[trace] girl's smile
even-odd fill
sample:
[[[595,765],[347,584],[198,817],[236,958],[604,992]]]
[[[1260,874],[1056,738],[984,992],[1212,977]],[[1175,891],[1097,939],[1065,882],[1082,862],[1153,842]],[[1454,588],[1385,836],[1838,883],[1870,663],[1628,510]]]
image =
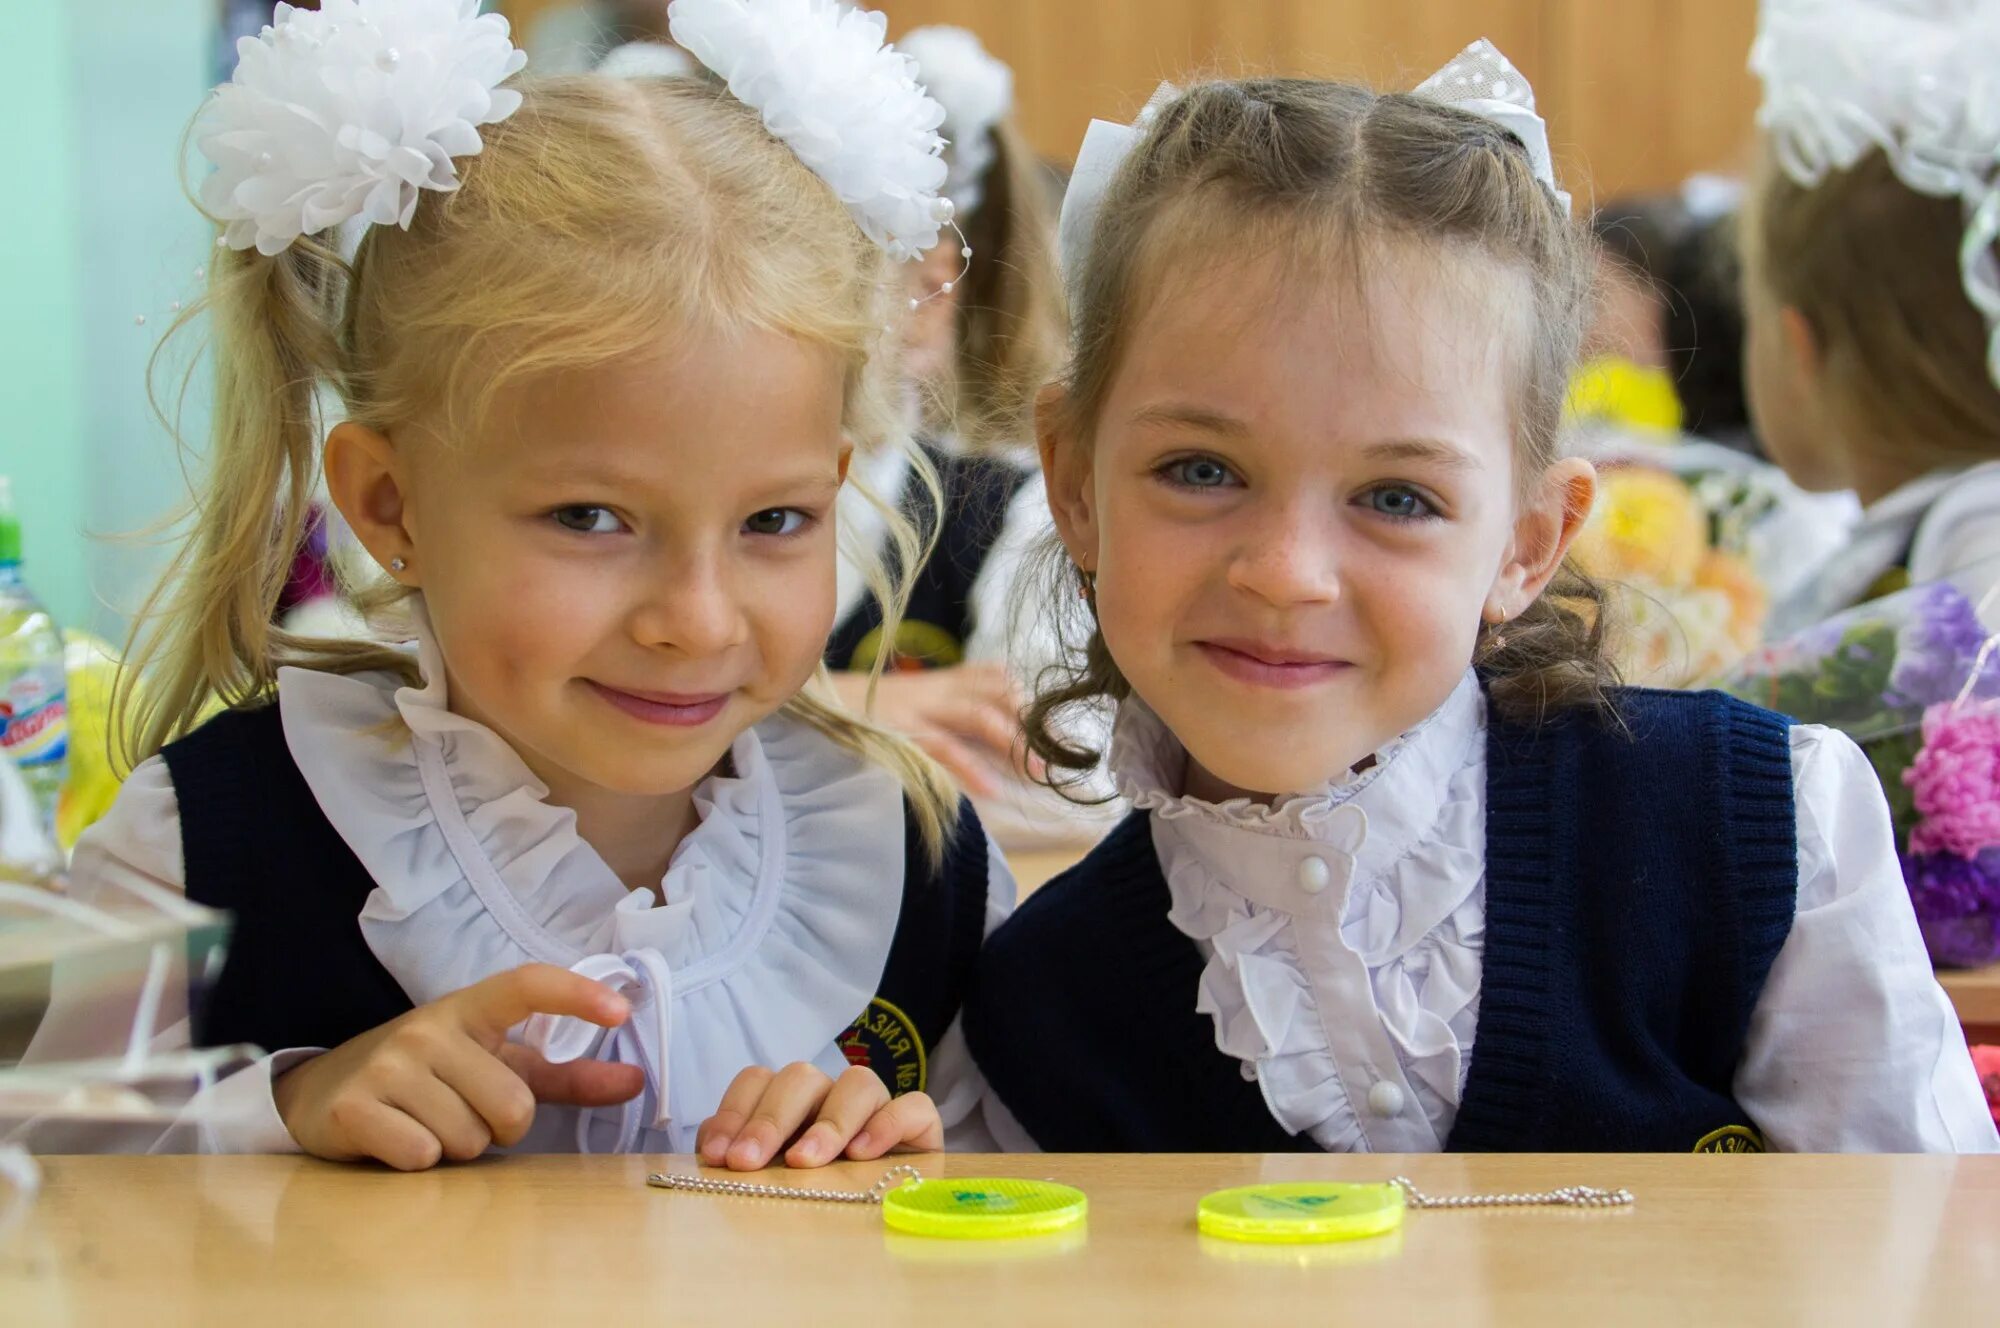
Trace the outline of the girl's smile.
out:
[[[721,714],[731,699],[729,692],[700,695],[645,693],[612,687],[586,678],[585,683],[610,705],[644,723],[678,727],[694,728],[709,723]]]
[[[1351,662],[1334,655],[1242,638],[1199,640],[1193,644],[1217,672],[1247,685],[1285,690],[1310,688],[1341,679],[1353,669]]]

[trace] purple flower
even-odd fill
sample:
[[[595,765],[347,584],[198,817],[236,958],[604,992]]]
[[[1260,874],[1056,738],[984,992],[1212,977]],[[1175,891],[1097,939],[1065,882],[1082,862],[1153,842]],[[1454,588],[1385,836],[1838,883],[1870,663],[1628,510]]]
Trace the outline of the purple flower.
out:
[[[1892,706],[1924,707],[1956,699],[1965,685],[1973,663],[1989,634],[1968,599],[1949,582],[1937,582],[1909,591],[1913,612],[1900,637],[1899,648],[1885,701]],[[2000,650],[1989,659],[1976,695],[1987,695],[1989,687],[2000,691]]]
[[[1991,848],[1968,860],[1946,852],[1909,855],[1903,859],[1904,872],[1921,930],[1934,963],[1949,967],[1978,967],[2000,960],[2000,848]]]

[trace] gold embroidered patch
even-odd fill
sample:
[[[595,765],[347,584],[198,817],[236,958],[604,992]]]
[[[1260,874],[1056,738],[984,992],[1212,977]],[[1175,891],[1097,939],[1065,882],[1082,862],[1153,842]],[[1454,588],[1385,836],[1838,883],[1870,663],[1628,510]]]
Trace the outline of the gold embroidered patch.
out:
[[[896,1096],[925,1089],[927,1082],[927,1057],[923,1042],[912,1020],[896,1005],[877,995],[855,1020],[839,1044],[849,1064],[873,1070]]]
[[[1693,1153],[1764,1153],[1768,1151],[1766,1142],[1761,1134],[1754,1128],[1746,1125],[1729,1125],[1711,1132],[1699,1140],[1692,1150]]]

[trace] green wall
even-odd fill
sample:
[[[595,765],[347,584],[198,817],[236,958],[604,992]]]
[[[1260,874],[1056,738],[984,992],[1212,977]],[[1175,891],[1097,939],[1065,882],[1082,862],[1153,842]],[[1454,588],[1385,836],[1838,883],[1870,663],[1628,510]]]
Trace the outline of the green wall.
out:
[[[0,121],[16,127],[0,149],[11,196],[0,231],[0,473],[10,475],[24,523],[27,577],[65,625],[85,626],[116,639],[165,557],[157,544],[123,538],[170,513],[185,496],[180,459],[147,403],[144,366],[177,301],[192,300],[211,239],[206,225],[183,195],[178,166],[183,132],[215,75],[217,0],[98,0],[94,3],[7,2],[10,68],[0,82]],[[199,375],[183,422],[197,445],[205,427],[205,376]]]

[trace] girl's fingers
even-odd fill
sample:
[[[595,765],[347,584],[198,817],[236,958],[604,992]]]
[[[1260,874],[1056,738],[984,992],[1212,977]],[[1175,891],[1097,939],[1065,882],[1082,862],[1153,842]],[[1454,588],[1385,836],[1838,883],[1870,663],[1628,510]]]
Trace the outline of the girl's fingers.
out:
[[[440,1048],[431,1061],[431,1072],[461,1098],[485,1125],[493,1142],[504,1147],[518,1143],[533,1123],[537,1097],[524,1079],[506,1061],[467,1038],[458,1038]]]
[[[811,1064],[800,1061],[784,1068],[772,1079],[726,1153],[726,1166],[736,1170],[755,1170],[767,1166],[787,1141],[815,1116],[833,1081]]]
[[[941,765],[966,792],[981,797],[994,797],[1000,789],[986,765],[967,744],[941,731],[932,730],[915,736],[916,744]]]
[[[398,1083],[386,1103],[398,1109],[432,1136],[443,1158],[455,1161],[467,1161],[482,1155],[491,1142],[491,1134],[484,1121],[455,1089],[434,1075],[418,1074]]]
[[[767,1087],[775,1076],[773,1072],[761,1066],[753,1066],[741,1072],[728,1087],[716,1112],[698,1128],[695,1151],[709,1165],[721,1165],[737,1135],[745,1126]]]
[[[372,1158],[400,1171],[420,1171],[436,1165],[443,1156],[443,1146],[433,1133],[400,1108],[372,1098],[355,1098],[338,1103],[332,1110],[334,1122],[345,1145],[346,1156],[332,1156],[329,1160],[344,1161],[363,1157]]]
[[[873,1114],[847,1144],[846,1157],[855,1160],[872,1160],[896,1149],[915,1151],[941,1151],[944,1143],[942,1121],[933,1100],[921,1092],[910,1092],[894,1099]]]
[[[844,1072],[828,1094],[816,1120],[785,1155],[787,1166],[812,1168],[834,1160],[848,1143],[890,1099],[884,1082],[871,1070],[856,1065]]]
[[[934,715],[935,723],[960,737],[971,740],[1004,760],[1010,759],[1020,738],[1020,731],[1013,712],[998,706],[964,701]]]
[[[433,1004],[450,1007],[460,1026],[485,1045],[497,1048],[509,1029],[536,1014],[576,1017],[607,1028],[621,1025],[631,1013],[629,1000],[596,980],[549,964],[529,964],[493,975]]]
[[[553,1065],[533,1049],[514,1043],[503,1043],[496,1053],[497,1058],[522,1080],[538,1103],[583,1106],[611,1106],[631,1100],[645,1089],[645,1072],[636,1065],[594,1060],[578,1060]]]

